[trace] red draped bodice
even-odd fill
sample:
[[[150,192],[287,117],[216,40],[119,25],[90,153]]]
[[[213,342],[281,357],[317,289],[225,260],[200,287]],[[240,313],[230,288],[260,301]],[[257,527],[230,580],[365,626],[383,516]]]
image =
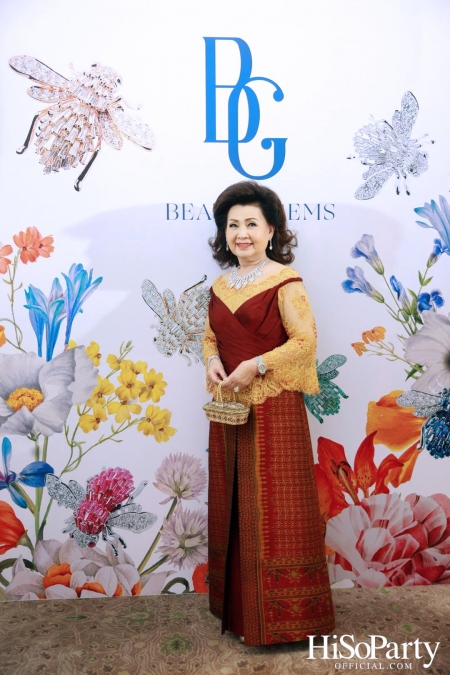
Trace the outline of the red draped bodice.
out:
[[[227,306],[214,292],[212,288],[209,309],[209,323],[216,337],[219,353],[227,375],[231,373],[241,362],[270,351],[284,344],[288,338],[281,319],[278,303],[278,289],[288,283],[302,281],[299,276],[287,279],[272,287],[263,291],[243,302],[234,314]]]

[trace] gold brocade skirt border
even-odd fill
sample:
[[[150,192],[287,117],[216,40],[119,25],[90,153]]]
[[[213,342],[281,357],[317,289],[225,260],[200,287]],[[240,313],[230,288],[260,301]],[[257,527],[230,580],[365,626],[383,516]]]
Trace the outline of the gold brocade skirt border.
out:
[[[244,636],[246,645],[261,645],[304,640],[310,635],[330,634],[336,626],[324,546],[324,526],[320,514],[312,450],[305,407],[301,393],[284,391],[278,396],[267,399],[263,404],[253,405],[247,424],[234,427],[214,422],[210,423],[208,517],[209,521],[209,599],[211,612],[222,620],[222,631],[230,630]]]

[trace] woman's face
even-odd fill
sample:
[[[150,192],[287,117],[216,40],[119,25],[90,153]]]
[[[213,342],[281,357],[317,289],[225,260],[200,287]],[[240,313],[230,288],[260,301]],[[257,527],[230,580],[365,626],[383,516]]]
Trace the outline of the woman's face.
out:
[[[229,248],[233,254],[237,256],[240,262],[245,263],[258,262],[263,259],[268,242],[272,235],[274,230],[273,226],[268,224],[259,206],[252,204],[246,205],[235,205],[228,211],[226,229],[225,233]]]

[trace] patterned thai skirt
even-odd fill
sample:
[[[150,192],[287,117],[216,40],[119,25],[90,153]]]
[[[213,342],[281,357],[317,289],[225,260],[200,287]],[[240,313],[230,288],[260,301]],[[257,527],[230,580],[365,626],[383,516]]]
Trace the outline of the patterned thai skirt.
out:
[[[244,637],[246,645],[262,645],[305,640],[310,635],[329,635],[336,626],[324,546],[324,524],[320,515],[312,449],[306,412],[301,393],[284,391],[278,396],[268,398],[263,404],[253,405],[247,424],[238,426],[210,422],[208,518],[209,522],[209,595],[210,611],[222,621],[222,634],[228,630]]]

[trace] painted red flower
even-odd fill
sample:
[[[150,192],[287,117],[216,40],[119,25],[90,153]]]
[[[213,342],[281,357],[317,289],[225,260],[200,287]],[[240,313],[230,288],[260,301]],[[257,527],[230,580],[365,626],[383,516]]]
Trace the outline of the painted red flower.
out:
[[[208,576],[209,568],[208,563],[202,563],[204,564],[197,565],[192,575],[192,582],[196,593],[209,593],[209,583]]]
[[[317,483],[321,513],[325,521],[337,515],[351,504],[359,504],[361,499],[369,496],[369,488],[373,488],[370,495],[389,493],[389,484],[395,487],[410,480],[415,463],[420,452],[417,448],[418,442],[414,444],[398,457],[391,453],[382,459],[378,467],[374,464],[374,436],[378,432],[374,431],[363,440],[356,453],[353,467],[348,463],[343,445],[323,437],[318,438],[318,455],[319,463],[315,465]],[[351,501],[347,501],[346,494],[350,497]]]
[[[0,556],[9,550],[18,546],[21,542],[22,537],[27,533],[21,521],[16,516],[11,506],[7,503],[0,500]]]

